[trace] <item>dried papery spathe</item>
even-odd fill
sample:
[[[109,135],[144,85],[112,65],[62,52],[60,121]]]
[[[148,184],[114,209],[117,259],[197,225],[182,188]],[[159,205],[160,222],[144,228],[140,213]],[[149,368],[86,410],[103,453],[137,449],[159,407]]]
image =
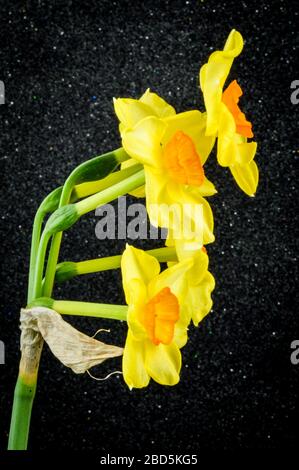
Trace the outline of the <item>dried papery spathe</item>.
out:
[[[79,331],[64,320],[60,314],[53,310],[45,307],[35,307],[28,309],[21,309],[21,351],[26,357],[26,351],[32,349],[31,347],[36,340],[41,335],[44,340],[48,345],[54,355],[66,366],[70,368],[77,374],[86,372],[90,368],[101,363],[107,359],[123,355],[123,348],[112,345],[108,345],[93,338]]]

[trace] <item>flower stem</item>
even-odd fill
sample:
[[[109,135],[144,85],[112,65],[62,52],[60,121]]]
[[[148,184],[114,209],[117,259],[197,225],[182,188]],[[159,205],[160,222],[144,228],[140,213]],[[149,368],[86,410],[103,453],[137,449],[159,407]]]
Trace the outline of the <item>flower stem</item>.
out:
[[[60,283],[66,280],[68,280],[75,276],[115,269],[120,268],[122,255],[116,255],[108,257],[92,259],[79,262],[63,262],[57,265],[55,280]],[[160,262],[166,262],[177,261],[176,251],[174,247],[164,247],[156,249],[147,250],[147,253],[155,257]]]
[[[122,170],[115,171],[106,177],[97,181],[93,181],[79,184],[75,186],[72,195],[72,199],[78,200],[99,192],[109,187],[110,187],[134,174],[142,169],[142,164],[136,164]]]
[[[33,299],[33,287],[35,275],[36,262],[38,249],[40,238],[44,217],[44,213],[42,210],[38,209],[35,216],[32,233],[31,247],[30,258],[29,277],[28,281],[27,304]]]
[[[32,296],[33,299],[40,297],[42,294],[42,285],[43,271],[46,252],[49,240],[50,240],[51,235],[46,231],[44,231],[41,237],[39,245],[36,263],[36,267],[33,287]]]
[[[53,235],[49,253],[47,265],[45,278],[42,290],[45,296],[50,296],[52,292],[55,274],[55,271],[59,253],[62,237],[63,232],[62,231]],[[64,184],[60,200],[59,207],[66,205],[69,201],[72,193],[73,187],[73,182],[71,177],[69,177]]]
[[[53,300],[52,308],[59,313],[65,315],[70,315],[89,316],[94,317],[121,320],[126,320],[128,307],[123,305],[102,304],[90,302],[86,302],[63,300]]]
[[[127,320],[127,314],[128,306],[124,305],[107,304],[103,304],[91,302],[87,302],[64,300],[56,300],[46,297],[41,297],[32,301],[28,306],[28,308],[32,308],[39,306],[50,308],[63,315],[85,316],[121,320]]]
[[[37,256],[41,233],[42,225],[46,214],[54,211],[58,206],[62,187],[58,187],[53,191],[43,200],[38,209],[35,216],[33,226],[31,244],[30,259],[29,276],[28,283],[27,304],[33,299],[33,288]]]
[[[76,203],[75,204],[79,217],[97,208],[98,206],[106,204],[123,195],[145,184],[144,170],[142,170],[118,183],[113,186],[93,195],[86,198]]]

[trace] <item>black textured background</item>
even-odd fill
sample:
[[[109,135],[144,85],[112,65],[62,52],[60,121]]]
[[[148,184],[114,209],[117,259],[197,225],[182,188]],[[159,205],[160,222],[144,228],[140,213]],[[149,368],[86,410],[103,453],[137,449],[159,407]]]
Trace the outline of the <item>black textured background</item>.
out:
[[[290,363],[290,343],[299,337],[296,303],[297,259],[297,178],[295,164],[298,153],[298,106],[290,104],[291,82],[298,78],[298,9],[295,1],[150,1],[39,1],[5,2],[1,2],[0,78],[6,84],[6,106],[0,106],[0,150],[2,169],[1,223],[3,230],[1,249],[1,294],[0,339],[6,343],[6,365],[0,365],[1,448],[6,446],[14,384],[17,375],[19,330],[18,323],[19,308],[25,304],[31,227],[38,204],[49,191],[62,184],[72,168],[86,159],[119,146],[118,127],[112,104],[112,96],[139,96],[149,86],[181,111],[204,106],[198,88],[198,71],[213,49],[221,48],[232,27],[239,30],[246,40],[244,51],[235,63],[231,76],[238,79],[244,91],[242,106],[253,123],[258,147],[257,161],[260,168],[260,184],[255,199],[248,198],[237,189],[228,171],[217,167],[214,158],[207,164],[207,174],[214,181],[219,193],[210,199],[215,217],[217,241],[209,249],[211,269],[217,281],[213,310],[198,329],[191,328],[189,342],[183,350],[183,366],[180,384],[170,389],[153,383],[145,390],[129,392],[121,377],[104,382],[95,382],[87,376],[76,376],[58,363],[46,347],[43,353],[38,390],[33,413],[30,449],[82,449],[113,453],[115,449],[126,451],[171,451],[195,453],[202,449],[272,448],[285,449],[298,445],[299,418],[295,403],[298,398],[299,367]],[[96,217],[92,214],[83,218],[63,239],[62,258],[77,260],[121,252],[125,242],[100,242],[95,236]],[[77,279],[54,291],[56,297],[115,303],[123,302],[119,271]],[[123,344],[126,332],[125,325],[116,322],[76,319],[71,322],[89,335],[102,327],[114,327],[111,334],[102,334],[105,340]],[[120,360],[93,370],[100,377],[120,366]]]

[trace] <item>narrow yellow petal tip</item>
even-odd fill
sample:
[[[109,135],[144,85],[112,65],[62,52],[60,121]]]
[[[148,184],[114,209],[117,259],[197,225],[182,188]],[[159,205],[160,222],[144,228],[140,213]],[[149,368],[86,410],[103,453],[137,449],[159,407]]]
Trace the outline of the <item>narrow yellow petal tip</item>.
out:
[[[230,33],[225,44],[224,49],[225,52],[229,51],[232,56],[233,57],[237,57],[242,51],[244,45],[244,41],[242,36],[241,33],[234,29],[230,32]]]

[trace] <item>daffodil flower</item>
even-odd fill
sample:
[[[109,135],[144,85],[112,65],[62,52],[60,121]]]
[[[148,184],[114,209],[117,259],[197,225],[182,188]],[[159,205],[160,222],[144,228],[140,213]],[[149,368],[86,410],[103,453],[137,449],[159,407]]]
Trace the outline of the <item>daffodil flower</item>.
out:
[[[195,243],[186,242],[185,240],[176,240],[172,238],[171,233],[169,233],[166,241],[166,245],[175,247],[178,261],[192,260],[192,264],[186,274],[187,292],[184,300],[187,311],[195,326],[197,326],[210,311],[213,304],[211,294],[215,287],[215,280],[213,276],[208,270],[209,264],[209,260],[206,248]],[[176,262],[169,262],[167,266],[175,266]]]
[[[251,196],[255,194],[258,182],[258,169],[256,164],[253,159],[255,155],[257,147],[256,142],[247,142],[247,139],[253,137],[252,128],[251,123],[247,121],[245,115],[241,111],[238,105],[239,98],[242,94],[242,89],[235,79],[223,92],[223,88],[231,67],[234,60],[241,52],[243,48],[243,39],[240,33],[235,30],[232,30],[222,51],[216,51],[211,54],[207,63],[203,65],[200,71],[200,84],[203,94],[205,105],[207,112],[207,119],[206,136],[218,136],[217,149],[217,157],[218,161],[221,166],[229,167],[239,187],[247,194]]]
[[[178,383],[182,360],[180,350],[185,344],[187,340],[187,330],[189,319],[184,300],[187,288],[185,274],[192,264],[192,260],[186,260],[160,273],[160,264],[155,258],[141,250],[127,245],[122,257],[121,265],[123,284],[128,310],[127,320],[128,324],[128,332],[123,355],[123,373],[124,379],[129,388],[140,388],[145,387],[149,384],[150,378],[163,385],[174,385]]]
[[[205,136],[206,120],[206,115],[195,110],[164,118],[153,116],[146,117],[137,122],[133,127],[122,132],[122,143],[125,150],[131,157],[144,165],[146,185],[145,189],[147,209],[151,223],[156,226],[173,229],[179,239],[189,229],[190,237],[195,237],[202,243],[206,244],[214,241],[213,228],[213,216],[210,206],[203,196],[213,195],[216,191],[214,185],[206,178],[203,166],[214,144],[214,137]]]

